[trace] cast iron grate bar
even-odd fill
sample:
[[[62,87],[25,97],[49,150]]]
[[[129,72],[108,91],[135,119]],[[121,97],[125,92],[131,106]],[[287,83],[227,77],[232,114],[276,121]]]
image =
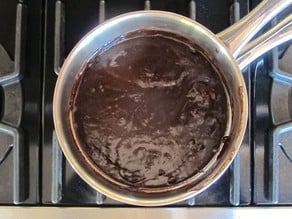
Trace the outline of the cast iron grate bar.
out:
[[[231,170],[230,189],[230,195],[229,199],[231,204],[235,206],[238,206],[240,203],[240,153],[238,153],[233,162],[230,168]],[[231,5],[230,10],[230,24],[233,24],[240,20],[240,3],[235,0],[233,4]]]
[[[106,201],[106,196],[99,192],[96,192],[96,203],[97,205],[101,205],[104,204],[105,199]]]
[[[63,185],[63,165],[62,167],[63,160],[63,156],[56,134],[53,130],[52,139],[52,167],[51,198],[51,202],[55,204],[60,203],[62,199]],[[58,0],[55,4],[55,24],[54,47],[54,71],[58,76],[64,57],[64,36],[65,18],[65,14],[64,3]]]
[[[53,131],[52,138],[52,167],[51,198],[51,202],[55,204],[61,202],[62,199],[63,185],[62,177],[63,171],[62,165],[63,157],[62,153],[55,131]],[[64,5],[62,1],[56,1],[55,8],[55,22],[54,45],[54,71],[58,76],[63,61],[64,43],[64,36],[65,14]]]
[[[280,144],[279,138],[281,134],[285,129],[286,128],[280,125],[278,127],[271,131],[270,136],[269,146],[268,159],[268,181],[267,179],[268,187],[267,193],[268,198],[272,203],[277,204],[279,201],[279,142]],[[278,67],[278,53],[277,49],[273,49],[273,70],[270,76],[274,79],[280,80],[280,82],[283,78],[285,82],[290,77],[286,77],[285,73],[281,72]]]
[[[101,23],[105,21],[105,1],[104,0],[100,0],[99,5],[99,23]]]
[[[18,130],[14,128],[10,128],[10,132],[12,136],[13,135],[14,139],[13,144],[14,145],[13,150],[13,164],[14,162],[13,169],[14,176],[13,185],[13,200],[14,204],[20,204],[24,201],[26,197],[25,186],[25,169],[24,154],[25,154],[23,142],[22,135],[19,130]]]
[[[55,29],[54,48],[54,72],[58,75],[60,71],[61,66],[64,58],[64,36],[65,18],[65,14],[64,5],[62,1],[58,0],[57,2],[56,0],[55,11]]]
[[[151,4],[150,0],[146,0],[144,4],[144,10],[151,10]]]
[[[231,5],[230,10],[230,22],[231,24],[235,23],[240,20],[240,3],[236,0],[235,0],[233,4]]]
[[[5,158],[9,156],[10,151],[13,149],[13,203],[18,204],[22,203],[26,199],[25,186],[25,174],[26,166],[25,168],[24,158],[25,154],[23,142],[21,136],[21,131],[19,128],[20,123],[22,114],[22,105],[23,105],[21,85],[20,83],[21,75],[24,69],[24,58],[25,48],[24,41],[26,21],[26,7],[22,3],[18,3],[16,7],[16,16],[15,39],[14,69],[13,72],[3,74],[0,78],[0,84],[3,90],[4,96],[4,101],[3,114],[2,119],[0,125],[0,131],[1,133],[12,137],[12,144],[9,145],[7,150],[2,158],[1,163],[5,162]]]
[[[26,22],[26,7],[21,3],[17,4],[16,22],[15,45],[15,71],[14,71],[17,83],[18,97],[14,99],[19,99],[17,108],[21,111],[19,111],[17,126],[19,125],[22,111],[22,95],[20,83],[19,84],[18,80],[24,69],[24,61],[25,48],[24,41]],[[25,167],[24,158],[25,154],[23,142],[21,136],[20,130],[10,128],[15,138],[14,141],[13,155],[14,171],[14,195],[13,199],[15,204],[19,204],[26,199],[25,187]]]
[[[62,199],[63,184],[62,175],[63,168],[62,167],[63,160],[63,156],[57,137],[55,131],[53,131],[52,142],[52,179],[51,186],[52,184],[51,196],[51,200],[53,204],[59,203]]]
[[[26,29],[26,18],[27,14],[25,5],[21,3],[17,3],[16,23],[15,42],[15,58],[14,63],[15,61],[14,77],[19,79],[19,75],[20,77],[23,72],[24,68],[24,66],[25,44],[24,45],[25,40],[24,40]]]
[[[16,8],[16,20],[15,43],[14,66],[13,72],[2,74],[1,72],[0,80],[0,84],[2,87],[4,95],[4,101],[5,103],[3,107],[3,111],[2,122],[9,125],[14,127],[18,127],[20,123],[21,119],[22,111],[22,95],[21,86],[19,81],[21,78],[22,73],[24,69],[24,55],[25,49],[24,40],[25,30],[26,8],[23,4],[19,3]]]
[[[196,2],[193,0],[191,0],[189,4],[189,17],[194,20],[196,20]]]
[[[276,105],[274,101],[274,93],[276,89],[273,87],[271,96],[271,100],[272,104],[271,111],[275,127],[270,133],[269,145],[268,158],[268,181],[267,179],[268,187],[268,199],[274,204],[278,204],[280,200],[279,201],[280,191],[280,162],[279,158],[280,154],[279,150],[281,149],[287,160],[291,162],[291,157],[287,150],[287,146],[282,141],[282,136],[287,135],[287,134],[292,135],[292,122],[285,122],[281,120],[286,116],[289,115],[289,103],[284,102],[281,107]],[[279,53],[277,48],[273,50],[273,68],[269,75],[273,78],[274,83],[285,85],[281,88],[287,93],[289,93],[292,83],[292,76],[288,72],[282,71],[279,67]],[[279,108],[283,118],[277,117],[277,112]],[[277,24],[277,19],[274,19],[273,24]],[[287,94],[289,99],[289,94]],[[290,102],[288,99],[286,101]]]
[[[230,168],[231,170],[230,188],[230,203],[235,206],[238,206],[240,203],[240,165],[240,154],[237,154]]]

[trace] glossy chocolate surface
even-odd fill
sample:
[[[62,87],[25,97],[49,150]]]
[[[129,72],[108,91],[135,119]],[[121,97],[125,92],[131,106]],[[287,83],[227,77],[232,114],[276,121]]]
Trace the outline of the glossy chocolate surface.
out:
[[[76,79],[75,86],[72,96],[70,109],[71,121],[71,127],[86,154],[95,164],[102,171],[119,182],[136,187],[142,188],[159,187],[173,185],[190,177],[202,169],[217,151],[221,143],[226,128],[227,114],[227,100],[225,91],[217,72],[197,46],[185,39],[174,34],[158,31],[143,30],[128,34],[123,40],[100,52],[84,66],[83,70]]]

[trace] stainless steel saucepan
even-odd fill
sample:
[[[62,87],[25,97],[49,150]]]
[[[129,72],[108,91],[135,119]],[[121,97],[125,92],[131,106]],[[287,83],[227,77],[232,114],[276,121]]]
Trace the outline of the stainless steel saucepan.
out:
[[[218,179],[231,164],[241,144],[245,132],[248,115],[248,106],[247,93],[241,70],[258,57],[272,48],[292,38],[291,21],[291,15],[258,39],[250,42],[251,38],[268,22],[280,12],[291,5],[292,0],[265,0],[255,9],[240,21],[224,31],[216,35],[198,23],[188,18],[172,13],[160,11],[141,11],[125,14],[114,18],[98,26],[89,33],[76,45],[67,58],[60,71],[55,89],[53,104],[53,114],[56,133],[62,149],[67,159],[78,174],[90,185],[95,189],[109,197],[125,203],[144,206],[156,206],[169,204],[184,200],[203,191]],[[108,180],[101,176],[103,174],[92,162],[84,160],[85,153],[77,146],[72,136],[68,112],[69,102],[76,75],[81,72],[82,67],[93,57],[97,50],[118,37],[132,31],[151,28],[172,32],[185,37],[197,43],[222,73],[220,76],[227,90],[230,105],[228,123],[226,134],[230,136],[230,141],[219,150],[207,166],[200,172],[176,186],[156,192],[137,192],[126,190],[114,183],[114,180]]]

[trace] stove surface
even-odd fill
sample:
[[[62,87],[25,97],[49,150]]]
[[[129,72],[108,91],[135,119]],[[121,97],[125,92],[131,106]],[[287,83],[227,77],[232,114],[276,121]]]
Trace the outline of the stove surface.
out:
[[[185,0],[181,1],[169,0],[139,0],[131,3],[127,0],[86,0],[82,1],[74,0],[29,0],[17,1],[2,0],[0,4],[0,31],[0,46],[0,204],[5,205],[62,206],[89,207],[95,206],[104,207],[129,207],[113,200],[92,189],[73,170],[62,153],[54,129],[52,113],[52,103],[55,84],[63,61],[77,42],[88,32],[98,24],[116,15],[131,11],[152,9],[170,11],[184,15],[198,21],[215,33],[222,31],[247,13],[261,1],[257,0],[225,0],[221,1],[205,0]],[[292,205],[292,192],[290,188],[292,161],[292,74],[291,70],[292,48],[287,43],[258,59],[243,72],[249,96],[249,121],[240,151],[231,166],[217,182],[200,194],[188,200],[172,205],[178,207],[228,207],[233,206]],[[287,14],[291,14],[291,7],[266,27],[278,22]]]

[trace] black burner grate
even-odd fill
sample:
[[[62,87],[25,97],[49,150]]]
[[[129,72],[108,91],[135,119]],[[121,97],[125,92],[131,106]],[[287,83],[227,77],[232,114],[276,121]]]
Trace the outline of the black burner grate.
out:
[[[41,17],[34,18],[41,14],[41,4],[27,0],[28,1],[17,1],[4,0],[0,2],[0,80],[1,94],[0,98],[1,104],[0,133],[0,204],[6,204],[37,203],[39,198],[38,169],[39,165],[38,154],[38,149],[40,138],[39,134],[41,113],[40,114],[41,96],[40,88],[41,82],[41,55],[40,51],[41,39],[41,30],[40,25],[42,20]]]

